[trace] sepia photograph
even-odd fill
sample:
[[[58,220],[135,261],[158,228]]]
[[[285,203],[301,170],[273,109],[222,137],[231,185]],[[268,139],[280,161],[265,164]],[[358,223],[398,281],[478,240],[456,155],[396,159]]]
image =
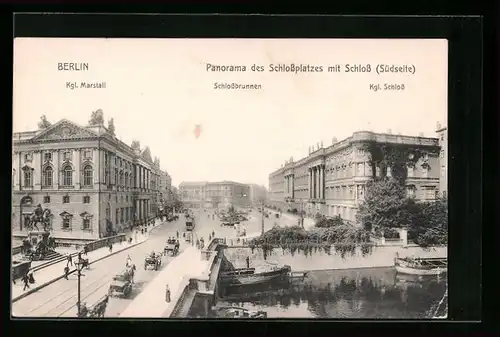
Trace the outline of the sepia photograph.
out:
[[[448,313],[448,41],[444,39],[202,39],[104,38],[15,38],[13,73],[11,313],[13,318],[76,319],[130,318],[210,319],[447,319]]]

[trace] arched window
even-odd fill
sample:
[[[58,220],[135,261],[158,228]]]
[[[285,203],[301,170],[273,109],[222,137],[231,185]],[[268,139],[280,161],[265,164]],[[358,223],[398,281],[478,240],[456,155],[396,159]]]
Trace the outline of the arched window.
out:
[[[93,184],[93,169],[91,165],[87,165],[84,167],[83,174],[84,172],[83,181],[83,185],[86,186],[92,186]]]
[[[53,171],[52,167],[48,166],[44,169],[43,174],[43,186],[47,187],[51,187],[53,184]]]
[[[23,177],[24,187],[32,187],[33,185],[33,173],[31,168],[27,167],[26,166],[23,170]]]
[[[72,186],[73,184],[72,175],[73,177],[73,171],[71,167],[71,166],[68,165],[63,168],[63,185],[66,186]]]
[[[129,179],[128,172],[126,172],[125,175],[125,181],[124,183],[126,187],[129,187]]]
[[[122,186],[124,185],[124,176],[123,171],[120,171],[120,175],[119,173],[120,178],[119,185]]]

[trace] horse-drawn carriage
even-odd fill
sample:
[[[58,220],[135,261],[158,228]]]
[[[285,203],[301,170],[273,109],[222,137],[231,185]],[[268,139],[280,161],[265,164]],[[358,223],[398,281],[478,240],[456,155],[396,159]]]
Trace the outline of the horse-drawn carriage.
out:
[[[144,263],[144,270],[146,270],[151,267],[155,270],[158,271],[162,263],[160,254],[153,254],[146,256]]]
[[[80,308],[80,310],[78,316],[80,318],[99,318],[104,317],[105,312],[109,299],[109,297],[110,296],[106,295],[103,297],[89,309],[84,302]]]
[[[169,239],[164,249],[164,253],[166,256],[169,252],[171,256],[175,256],[178,254],[180,245],[178,240],[174,239]]]
[[[132,289],[133,278],[134,274],[135,266],[131,266],[121,273],[115,276],[112,281],[109,288],[108,293],[109,296],[120,296],[127,297],[130,293]]]

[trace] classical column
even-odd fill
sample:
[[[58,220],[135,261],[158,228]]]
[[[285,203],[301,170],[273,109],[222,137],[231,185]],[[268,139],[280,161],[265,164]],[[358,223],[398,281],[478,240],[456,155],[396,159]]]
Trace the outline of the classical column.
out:
[[[101,160],[100,159],[100,151],[93,148],[92,152],[93,172],[93,184],[95,189],[99,183],[100,183],[101,180],[100,180],[102,164],[103,164]]]
[[[33,189],[36,190],[41,190],[42,172],[42,160],[41,155],[42,155],[41,151],[37,150],[39,151],[34,151],[33,156],[33,166],[34,170],[32,179],[33,185]]]
[[[308,186],[309,200],[311,197],[311,171],[309,167],[308,169]]]
[[[292,178],[290,178],[291,180],[291,198],[294,199],[294,186],[295,188],[294,179],[294,175],[289,176]]]
[[[315,181],[314,194],[314,198],[317,199],[319,198],[319,176],[318,167],[316,166],[314,170],[315,174]]]
[[[81,183],[81,156],[80,149],[74,149],[73,152],[74,164],[75,168],[74,183],[75,189],[80,189]]]
[[[322,164],[321,167],[321,199],[325,199],[325,168]]]
[[[59,150],[55,150],[52,155],[53,157],[53,162],[54,168],[53,175],[54,173],[53,181],[54,189],[59,189],[60,179],[60,152]]]

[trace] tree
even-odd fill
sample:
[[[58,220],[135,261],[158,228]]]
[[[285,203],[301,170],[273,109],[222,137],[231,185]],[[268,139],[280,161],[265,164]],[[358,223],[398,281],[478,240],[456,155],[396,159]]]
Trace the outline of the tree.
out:
[[[104,124],[104,120],[103,113],[102,109],[98,109],[94,111],[93,111],[91,115],[91,117],[89,121],[89,125],[100,125]]]
[[[439,150],[439,147],[417,147],[419,146],[410,147],[406,144],[393,144],[385,143],[369,142],[364,147],[369,154],[370,160],[370,165],[372,169],[372,174],[374,179],[382,179],[386,177],[389,170],[392,177],[401,183],[405,181],[407,177],[407,167],[416,165],[419,159],[430,153],[438,154]],[[376,168],[378,167],[380,171],[380,177],[376,177]]]
[[[42,115],[40,118],[40,122],[38,124],[38,128],[41,129],[45,129],[51,126],[52,124],[47,120],[46,115]]]
[[[110,118],[112,119],[108,120],[108,128],[107,128],[109,133],[113,135],[115,134],[114,118]]]
[[[333,218],[328,218],[322,215],[316,220],[315,227],[322,228],[326,228],[345,225],[345,223],[343,219],[342,219],[340,215],[338,215]]]
[[[411,211],[412,217],[411,225],[409,229],[409,236],[413,241],[421,246],[427,246],[439,244],[446,244],[448,236],[448,202],[446,198],[441,198],[433,202],[427,202],[419,204]]]
[[[134,140],[133,139],[131,146],[132,149],[135,150],[140,150],[140,141]]]
[[[407,197],[405,187],[395,179],[391,178],[386,178],[377,181],[369,182],[366,186],[365,200],[360,205],[356,216],[358,221],[362,224],[365,229],[379,233],[385,228],[399,228],[407,225],[412,218],[409,211],[413,201]]]

